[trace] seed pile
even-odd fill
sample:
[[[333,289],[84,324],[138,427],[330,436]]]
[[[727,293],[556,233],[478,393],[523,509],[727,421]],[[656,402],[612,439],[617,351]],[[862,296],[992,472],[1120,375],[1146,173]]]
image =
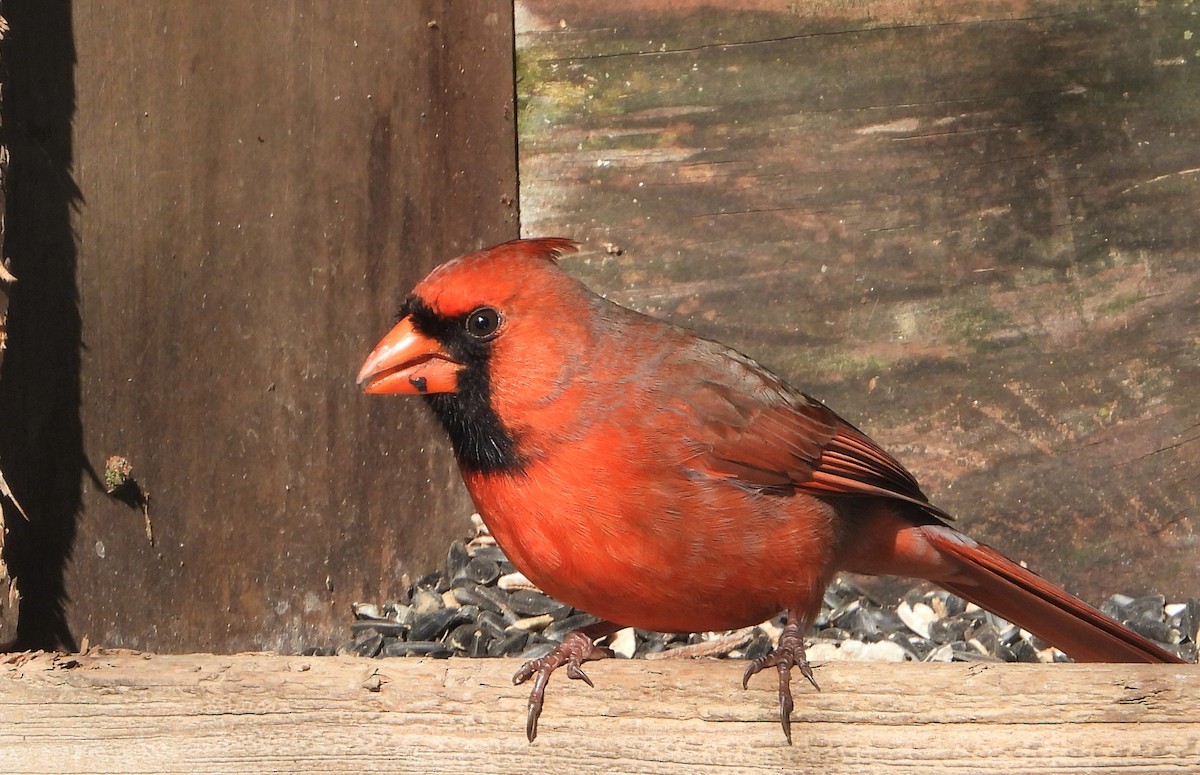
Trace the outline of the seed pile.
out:
[[[401,601],[354,604],[350,639],[338,647],[310,649],[309,654],[334,653],[366,656],[485,657],[507,656],[531,659],[546,655],[570,631],[597,621],[594,617],[546,596],[515,569],[476,516],[474,537],[453,542],[449,548],[444,569],[416,580]],[[837,660],[888,661],[1056,662],[1070,659],[1037,637],[945,591],[917,586],[897,603],[879,600],[848,576],[838,576],[825,593],[823,607],[814,624],[807,656],[815,663]],[[784,623],[781,616],[758,625],[730,632],[673,635],[625,628],[604,643],[619,656],[653,659],[710,656],[752,659],[770,652]],[[1134,598],[1116,593],[1101,605],[1102,612],[1194,663],[1200,636],[1200,598],[1168,604],[1160,594]]]

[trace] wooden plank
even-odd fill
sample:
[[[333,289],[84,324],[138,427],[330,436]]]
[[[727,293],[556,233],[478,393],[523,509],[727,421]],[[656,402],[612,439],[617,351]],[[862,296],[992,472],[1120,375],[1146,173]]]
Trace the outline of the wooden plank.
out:
[[[564,260],[569,270],[612,298],[734,344],[816,395],[877,438],[916,473],[935,502],[959,516],[969,531],[1095,601],[1119,589],[1184,597],[1200,591],[1200,493],[1195,486],[1200,457],[1200,351],[1194,325],[1200,318],[1200,217],[1200,77],[1191,8],[1176,3],[968,2],[948,3],[737,0],[640,3],[520,1],[518,23],[522,228],[527,235],[564,235],[587,241],[585,254]]]
[[[1192,666],[828,664],[817,670],[823,692],[798,689],[794,747],[786,746],[778,725],[772,680],[757,679],[746,692],[739,687],[743,664],[736,661],[656,662],[614,660],[589,666],[595,689],[559,676],[553,680],[537,743],[529,745],[522,734],[526,688],[511,686],[516,660],[377,660],[239,655],[232,656],[99,654],[9,658],[0,673],[0,708],[5,722],[0,741],[0,769],[6,773],[337,772],[457,773],[554,771],[663,773],[788,771],[803,773],[972,773],[981,771],[1054,773],[1115,772],[1179,772],[1200,767],[1200,669]]]
[[[500,0],[472,4],[370,0],[333,6],[322,2],[167,3],[130,0],[117,15],[107,2],[53,0],[5,6],[14,30],[6,44],[6,121],[14,138],[7,248],[16,275],[0,401],[0,459],[31,521],[11,528],[5,554],[23,584],[22,646],[70,645],[79,640],[165,651],[298,649],[340,641],[354,600],[398,597],[403,573],[420,576],[439,564],[450,541],[467,530],[471,508],[440,432],[416,402],[367,400],[353,384],[356,370],[417,278],[449,256],[516,236],[511,4]],[[103,491],[105,460],[123,455],[148,502],[153,543],[136,497],[124,503]]]

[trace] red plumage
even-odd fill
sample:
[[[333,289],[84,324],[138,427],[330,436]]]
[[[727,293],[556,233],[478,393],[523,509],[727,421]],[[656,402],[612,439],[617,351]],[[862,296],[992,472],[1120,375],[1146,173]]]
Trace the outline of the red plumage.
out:
[[[747,357],[718,343],[606,301],[571,278],[556,265],[556,257],[575,246],[565,239],[513,241],[445,263],[417,285],[406,307],[407,315],[369,357],[360,374],[368,392],[424,393],[451,435],[464,479],[479,512],[514,565],[547,593],[605,620],[517,674],[522,680],[536,674],[528,728],[532,740],[547,678],[564,663],[572,677],[584,677],[578,663],[602,655],[591,640],[624,626],[683,632],[729,629],[758,623],[786,609],[789,621],[778,649],[747,672],[775,665],[781,673],[781,717],[790,742],[788,672],[795,665],[811,679],[800,638],[818,611],[826,585],[836,571],[908,575],[932,580],[1045,638],[1078,660],[1165,662],[1182,661],[1003,556],[955,531],[905,468],[852,425]]]

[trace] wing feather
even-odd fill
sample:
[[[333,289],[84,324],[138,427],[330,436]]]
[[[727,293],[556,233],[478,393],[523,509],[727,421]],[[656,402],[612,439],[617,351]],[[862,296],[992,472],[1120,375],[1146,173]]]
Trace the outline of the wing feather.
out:
[[[950,516],[930,504],[912,474],[871,439],[819,401],[795,389],[747,357],[712,341],[702,340],[688,354],[687,369],[702,368],[708,378],[693,382],[690,391],[675,397],[677,411],[688,413],[694,456],[687,464],[698,473],[732,481],[741,486],[773,494],[790,494],[799,490],[821,495],[865,495],[894,498],[914,504],[945,520]]]

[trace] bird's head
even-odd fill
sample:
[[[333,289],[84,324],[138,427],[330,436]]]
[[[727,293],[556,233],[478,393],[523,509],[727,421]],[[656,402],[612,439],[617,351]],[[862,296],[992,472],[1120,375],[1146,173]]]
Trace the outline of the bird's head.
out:
[[[572,347],[577,347],[579,332],[573,330],[572,319],[584,317],[589,292],[554,265],[560,254],[577,250],[573,241],[548,238],[512,241],[448,261],[429,274],[414,289],[401,308],[399,320],[370,353],[357,376],[366,393],[424,395],[449,432],[462,465],[490,471],[516,464],[515,433],[532,406],[554,390]]]

